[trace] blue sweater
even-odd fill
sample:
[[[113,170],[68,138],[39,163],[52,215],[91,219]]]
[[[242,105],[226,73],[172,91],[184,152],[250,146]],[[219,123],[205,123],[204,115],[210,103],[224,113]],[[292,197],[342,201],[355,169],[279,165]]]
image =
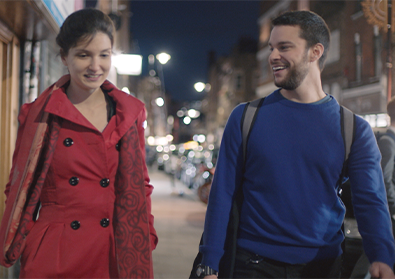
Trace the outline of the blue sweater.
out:
[[[241,183],[243,174],[243,186],[244,198],[239,227],[238,246],[252,252],[268,258],[292,264],[299,264],[321,259],[337,257],[341,254],[341,243],[343,239],[341,228],[346,209],[337,194],[336,187],[342,168],[345,153],[340,124],[340,107],[335,99],[319,104],[306,104],[293,102],[283,98],[278,89],[266,98],[259,112],[249,138],[247,150],[246,169],[243,173],[241,119],[245,104],[237,106],[229,117],[223,136],[205,220],[204,244],[199,248],[203,255],[203,264],[218,270],[219,261],[223,254],[226,231],[235,188]],[[392,266],[395,261],[395,248],[380,164],[380,155],[372,129],[366,121],[357,116],[355,138],[349,158],[349,175],[353,197],[353,203],[360,232],[363,238],[365,251],[370,261],[380,261]]]

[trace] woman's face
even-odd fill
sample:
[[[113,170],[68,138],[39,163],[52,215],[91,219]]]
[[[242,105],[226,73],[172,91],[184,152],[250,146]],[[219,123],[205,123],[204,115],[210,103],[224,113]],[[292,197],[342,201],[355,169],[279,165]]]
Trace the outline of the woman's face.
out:
[[[81,41],[74,47],[70,48],[68,54],[62,57],[63,64],[68,68],[71,78],[71,87],[74,89],[92,92],[99,88],[107,78],[111,65],[111,61],[112,47],[110,39],[104,32],[98,32],[94,37]]]

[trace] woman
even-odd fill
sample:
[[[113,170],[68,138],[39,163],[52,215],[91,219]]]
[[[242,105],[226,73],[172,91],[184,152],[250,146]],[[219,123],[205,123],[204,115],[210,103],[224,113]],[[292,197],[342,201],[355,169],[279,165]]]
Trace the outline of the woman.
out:
[[[110,70],[114,28],[111,19],[100,11],[93,9],[83,9],[72,14],[65,20],[56,39],[60,49],[60,56],[69,73],[45,91],[33,103],[22,105],[19,117],[20,124],[9,182],[6,186],[7,203],[0,230],[0,240],[2,251],[1,265],[10,266],[21,256],[20,278],[153,278],[151,253],[157,243],[157,237],[153,225],[150,196],[153,188],[150,184],[144,156],[144,135],[145,107],[139,100],[119,90],[106,79]]]

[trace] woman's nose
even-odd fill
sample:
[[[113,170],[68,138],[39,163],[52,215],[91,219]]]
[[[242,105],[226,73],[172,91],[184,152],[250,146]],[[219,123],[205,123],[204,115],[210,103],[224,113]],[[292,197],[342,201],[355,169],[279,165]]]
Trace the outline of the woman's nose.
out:
[[[100,69],[100,63],[98,58],[94,57],[93,57],[90,64],[90,68],[89,66],[90,69],[95,71]]]

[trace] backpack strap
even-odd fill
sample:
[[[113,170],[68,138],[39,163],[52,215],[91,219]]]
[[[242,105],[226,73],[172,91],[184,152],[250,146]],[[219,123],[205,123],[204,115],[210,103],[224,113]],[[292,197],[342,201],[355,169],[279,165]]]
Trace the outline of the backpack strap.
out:
[[[355,131],[355,116],[353,112],[346,108],[342,106],[340,106],[341,126],[341,131],[343,139],[345,150],[344,162],[348,161],[349,154],[351,150],[351,146],[353,142],[354,138]]]
[[[247,144],[251,129],[255,121],[257,114],[257,113],[263,102],[265,97],[264,97],[247,103],[245,107],[242,119],[242,134],[243,156],[243,161],[245,165],[246,160],[246,156]]]
[[[345,151],[343,164],[342,169],[337,185],[337,189],[339,197],[341,196],[342,192],[342,185],[345,181],[345,176],[346,178],[348,160],[355,134],[355,114],[347,108],[340,106],[341,135],[342,135],[344,146]]]

